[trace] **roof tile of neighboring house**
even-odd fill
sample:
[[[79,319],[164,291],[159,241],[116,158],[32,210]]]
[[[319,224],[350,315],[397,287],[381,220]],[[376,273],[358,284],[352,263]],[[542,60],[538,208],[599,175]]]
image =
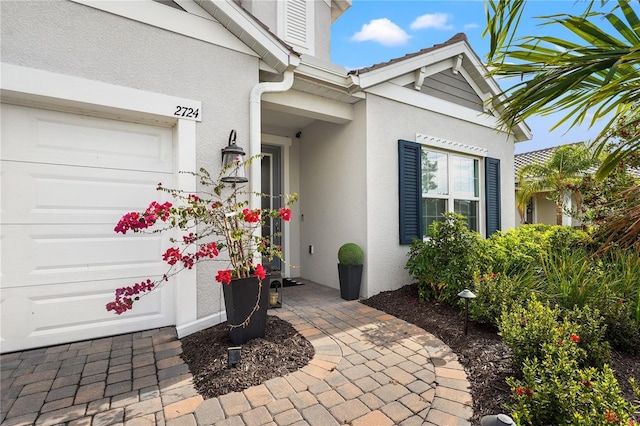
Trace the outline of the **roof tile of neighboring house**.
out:
[[[551,147],[533,151],[514,155],[514,166],[516,178],[521,167],[529,164],[542,163],[548,160],[552,156],[554,151],[558,147]],[[630,169],[628,172],[640,178],[640,169]],[[588,174],[595,174],[597,167],[591,167],[585,172]]]
[[[400,62],[409,58],[415,57],[441,48],[450,45],[457,43],[461,41],[467,41],[467,36],[463,33],[458,33],[447,41],[443,43],[437,44],[431,47],[422,49],[420,51],[408,54],[402,57],[392,59],[388,61],[372,65],[368,67],[353,70],[349,71],[349,74],[359,75],[365,73],[390,65],[396,63]]]

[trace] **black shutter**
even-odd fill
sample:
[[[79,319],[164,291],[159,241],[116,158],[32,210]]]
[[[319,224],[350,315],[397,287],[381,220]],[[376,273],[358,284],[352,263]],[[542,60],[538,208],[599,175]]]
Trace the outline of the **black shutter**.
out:
[[[486,237],[488,237],[501,228],[501,198],[500,167],[500,159],[492,158],[485,158],[486,214]]]
[[[398,140],[399,156],[399,232],[400,244],[409,244],[415,239],[423,239],[421,205],[422,195],[421,180],[421,145],[417,143],[404,140]]]

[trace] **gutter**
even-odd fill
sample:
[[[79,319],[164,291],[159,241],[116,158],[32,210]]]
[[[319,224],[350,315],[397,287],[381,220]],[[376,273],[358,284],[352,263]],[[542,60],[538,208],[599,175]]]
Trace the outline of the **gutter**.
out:
[[[261,96],[265,93],[283,92],[288,91],[292,87],[294,80],[294,71],[291,67],[283,73],[283,80],[279,82],[264,82],[256,84],[250,91],[249,120],[249,158],[261,153]],[[259,194],[261,191],[261,162],[253,160],[249,166],[249,173],[250,209],[258,209],[262,206]]]

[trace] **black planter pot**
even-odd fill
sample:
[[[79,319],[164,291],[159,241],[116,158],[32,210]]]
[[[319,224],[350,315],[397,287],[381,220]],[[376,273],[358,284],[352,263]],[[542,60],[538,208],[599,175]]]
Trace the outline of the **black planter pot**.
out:
[[[338,264],[339,279],[340,283],[341,298],[347,300],[355,300],[359,298],[360,292],[363,265],[348,265]]]
[[[268,277],[264,280],[260,289],[258,277],[233,279],[230,284],[222,284],[224,293],[225,305],[227,316],[227,321],[229,325],[240,325],[250,314],[254,307],[260,290],[259,308],[252,314],[247,327],[237,327],[231,328],[229,334],[231,342],[236,345],[243,344],[254,338],[260,338],[265,336],[267,311],[268,307],[268,295],[269,291],[268,284]]]

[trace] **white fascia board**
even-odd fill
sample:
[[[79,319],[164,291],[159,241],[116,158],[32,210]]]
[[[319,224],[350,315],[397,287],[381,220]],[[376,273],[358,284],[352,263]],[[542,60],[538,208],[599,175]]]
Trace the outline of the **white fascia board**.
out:
[[[332,24],[337,19],[348,9],[352,6],[352,0],[330,0],[331,5],[331,18]],[[329,0],[324,0],[328,2]]]
[[[394,63],[359,75],[360,79],[360,85],[364,90],[370,87],[392,79],[398,76],[412,72],[416,69],[453,58],[462,53],[466,53],[466,44],[462,42],[448,46]]]
[[[266,50],[267,55],[259,54],[269,65],[281,72],[292,66],[297,66],[299,62],[299,58],[295,55],[275,37],[262,27],[251,17],[232,1],[227,0],[223,1],[217,0],[193,0],[198,4],[232,33],[255,51],[257,51],[259,45]]]
[[[311,58],[303,56],[302,60],[295,72],[297,76],[310,80],[319,82],[330,87],[335,87],[344,90],[349,90],[353,85],[353,80],[347,77],[346,69],[335,64],[329,63],[321,63],[308,60]]]
[[[188,13],[174,9],[152,1],[123,1],[70,0],[76,3],[106,12],[167,30],[173,32],[249,55],[258,56],[257,54],[198,6],[190,0],[180,0],[181,7],[189,4],[192,11]],[[196,8],[200,11],[197,15],[193,12]],[[207,15],[207,18],[201,15]]]
[[[400,102],[423,109],[449,116],[493,129],[499,129],[499,125],[497,119],[486,114],[428,95],[424,93],[398,86],[391,83],[383,83],[366,90],[366,92]]]
[[[353,109],[351,105],[341,102],[293,90],[286,91],[288,92],[269,93],[265,93],[262,98],[263,104],[270,109],[283,112],[292,113],[306,117],[323,120],[334,123],[343,124],[353,121]]]

